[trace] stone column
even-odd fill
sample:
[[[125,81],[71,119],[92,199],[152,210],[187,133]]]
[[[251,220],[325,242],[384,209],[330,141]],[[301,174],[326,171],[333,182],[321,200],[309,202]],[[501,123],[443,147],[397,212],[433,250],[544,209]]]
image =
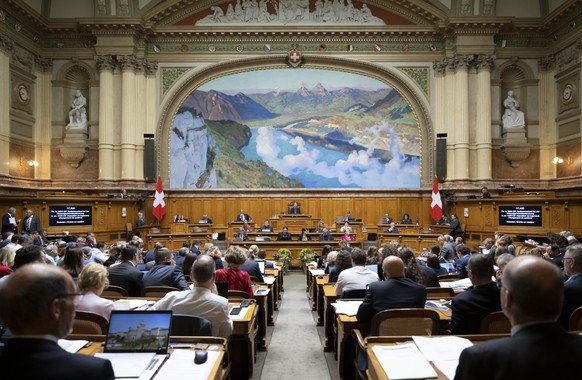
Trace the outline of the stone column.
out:
[[[482,181],[490,181],[492,178],[492,154],[491,131],[491,69],[495,61],[495,57],[490,55],[480,55],[475,61],[477,69],[477,90],[476,110],[477,114],[476,123],[477,172],[475,179]]]
[[[10,175],[10,58],[15,45],[12,40],[0,33],[0,176]]]
[[[51,179],[51,168],[52,110],[52,72],[53,64],[51,59],[36,57],[36,73],[37,79],[35,93],[35,120],[33,136],[36,151],[35,160],[39,162],[39,166],[35,167],[35,178],[40,179]]]
[[[444,103],[445,111],[444,121],[448,135],[447,138],[447,179],[455,179],[455,153],[454,149],[455,133],[454,129],[455,125],[455,112],[453,112],[455,95],[455,66],[454,59],[448,58],[444,60],[446,66],[445,79],[445,92],[446,94]]]
[[[465,180],[469,179],[469,111],[468,88],[468,71],[470,60],[468,56],[462,55],[458,55],[454,57],[455,73],[454,79],[455,87],[454,108],[449,108],[449,112],[453,112],[455,116],[454,146],[455,160],[455,170],[454,179],[459,180]]]
[[[435,82],[434,88],[435,88],[434,102],[435,108],[435,138],[437,133],[448,133],[448,130],[446,120],[446,93],[445,82],[446,64],[443,60],[439,62],[434,62],[433,67]],[[436,172],[436,155],[435,158],[435,168],[429,168],[433,170],[433,176]]]
[[[118,58],[121,64],[122,70],[121,118],[121,180],[136,180],[136,175],[135,171],[136,163],[135,145],[136,109],[136,77],[135,73],[136,67],[136,56],[123,56]]]
[[[115,66],[115,62],[112,56],[105,55],[96,57],[96,63],[99,70],[100,77],[99,86],[99,180],[114,180],[114,147],[115,143],[114,132],[114,104],[115,98],[113,80],[113,71]]]
[[[139,180],[143,180],[143,166],[144,144],[143,136],[147,117],[146,113],[146,109],[149,108],[146,102],[146,95],[145,72],[147,65],[147,59],[138,59],[136,66],[136,113],[134,141],[135,147],[135,177]]]
[[[556,178],[557,174],[556,166],[553,162],[553,159],[556,155],[557,132],[556,119],[556,99],[557,95],[555,89],[556,86],[554,77],[556,73],[555,62],[555,56],[551,56],[540,58],[538,63],[539,71],[539,113],[540,135],[540,179],[547,179]]]

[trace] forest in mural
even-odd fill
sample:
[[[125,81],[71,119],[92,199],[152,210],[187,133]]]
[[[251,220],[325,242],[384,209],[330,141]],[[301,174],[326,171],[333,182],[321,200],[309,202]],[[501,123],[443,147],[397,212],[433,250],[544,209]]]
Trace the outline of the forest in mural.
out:
[[[175,115],[170,134],[170,188],[177,188],[420,188],[421,132],[410,106],[400,94],[384,82],[362,75],[340,71],[319,69],[290,68],[249,71],[216,78],[195,89],[188,95]]]

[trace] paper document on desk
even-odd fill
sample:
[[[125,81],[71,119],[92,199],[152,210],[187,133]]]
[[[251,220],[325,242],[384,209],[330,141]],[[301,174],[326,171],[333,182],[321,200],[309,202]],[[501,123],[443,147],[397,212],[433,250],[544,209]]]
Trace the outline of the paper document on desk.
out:
[[[274,283],[276,280],[276,278],[274,277],[265,277],[264,276],[263,281],[265,284],[270,284],[268,285],[274,284]]]
[[[310,273],[311,272],[313,276],[323,276],[325,274],[325,270],[321,269],[310,269]]]
[[[457,281],[445,282],[439,282],[441,288],[452,288],[456,290],[464,290],[472,286],[472,282],[469,278],[465,278]]]
[[[62,348],[68,352],[73,353],[75,353],[89,344],[90,342],[86,340],[75,340],[59,339],[58,341],[58,345]]]
[[[249,307],[243,307],[238,314],[234,315],[230,314],[231,321],[232,320],[240,320],[244,319],[245,316],[249,309]],[[232,310],[232,307],[229,309]]]
[[[378,359],[379,363],[390,380],[407,379],[416,379],[437,378],[438,376],[435,371],[413,343],[390,346],[383,346],[377,345],[372,347],[372,350]]]
[[[187,378],[190,379],[209,379],[211,371],[219,357],[219,351],[207,351],[207,361],[202,364],[194,364],[195,350],[177,350],[179,349],[173,351],[170,357],[161,368],[155,379],[158,380],[171,380]]]
[[[337,315],[338,314],[344,314],[350,316],[354,316],[356,315],[360,305],[361,305],[362,301],[337,301],[336,303],[332,303],[332,306],[335,307]]]
[[[149,300],[133,299],[119,299],[114,302],[114,310],[127,310],[146,309],[150,306],[154,304],[155,302]]]
[[[431,337],[415,336],[412,338],[426,359],[432,361],[434,365],[450,379],[453,379],[455,374],[461,352],[466,348],[473,345],[470,340],[454,336],[440,337]]]

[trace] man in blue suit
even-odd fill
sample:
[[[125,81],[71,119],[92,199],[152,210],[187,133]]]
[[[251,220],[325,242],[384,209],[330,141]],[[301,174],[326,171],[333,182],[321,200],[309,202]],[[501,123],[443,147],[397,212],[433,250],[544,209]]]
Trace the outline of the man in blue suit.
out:
[[[73,354],[66,351],[58,345],[57,340],[68,336],[72,330],[77,296],[76,287],[70,275],[60,267],[39,263],[32,263],[24,266],[10,276],[0,291],[0,317],[14,336],[7,341],[5,347],[0,353],[0,366],[3,379],[84,380],[114,380],[114,375],[111,363],[107,360],[97,358],[87,355]]]
[[[165,286],[174,287],[183,290],[188,290],[189,288],[186,280],[181,270],[175,264],[173,252],[166,248],[162,248],[156,253],[155,260],[155,264],[150,271],[145,274],[143,278],[143,287],[152,286]]]
[[[470,255],[470,248],[465,245],[458,245],[457,248],[457,259],[453,262],[457,273],[463,278],[468,278],[468,273],[467,268],[469,263]]]
[[[563,259],[564,269],[565,274],[570,276],[568,280],[564,283],[564,301],[561,315],[559,319],[560,325],[566,329],[568,329],[570,316],[574,310],[582,305],[582,244],[577,244],[568,247]]]
[[[325,228],[323,228],[323,230],[319,237],[319,241],[332,241],[334,240],[333,235],[332,236],[329,232],[329,229]]]
[[[556,323],[562,309],[563,278],[559,269],[552,263],[541,258],[529,255],[522,255],[509,262],[503,271],[500,298],[502,309],[512,325],[511,337],[486,341],[466,349],[461,353],[454,380],[483,380],[526,379],[531,380],[552,379],[569,380],[579,379],[582,372],[582,336],[568,333]]]
[[[237,216],[236,221],[242,222],[247,221],[251,221],[252,218],[247,214],[246,213],[245,214],[243,209],[242,208]]]

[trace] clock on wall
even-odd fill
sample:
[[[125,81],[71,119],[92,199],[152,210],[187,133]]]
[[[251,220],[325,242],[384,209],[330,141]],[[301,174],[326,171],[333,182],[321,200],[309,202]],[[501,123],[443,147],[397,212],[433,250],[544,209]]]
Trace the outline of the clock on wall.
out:
[[[24,104],[28,104],[30,100],[30,93],[28,87],[23,84],[21,84],[17,86],[17,97],[20,102]]]
[[[573,84],[568,83],[563,87],[561,97],[562,102],[566,104],[570,102],[572,99],[574,95],[574,89],[572,85]]]

